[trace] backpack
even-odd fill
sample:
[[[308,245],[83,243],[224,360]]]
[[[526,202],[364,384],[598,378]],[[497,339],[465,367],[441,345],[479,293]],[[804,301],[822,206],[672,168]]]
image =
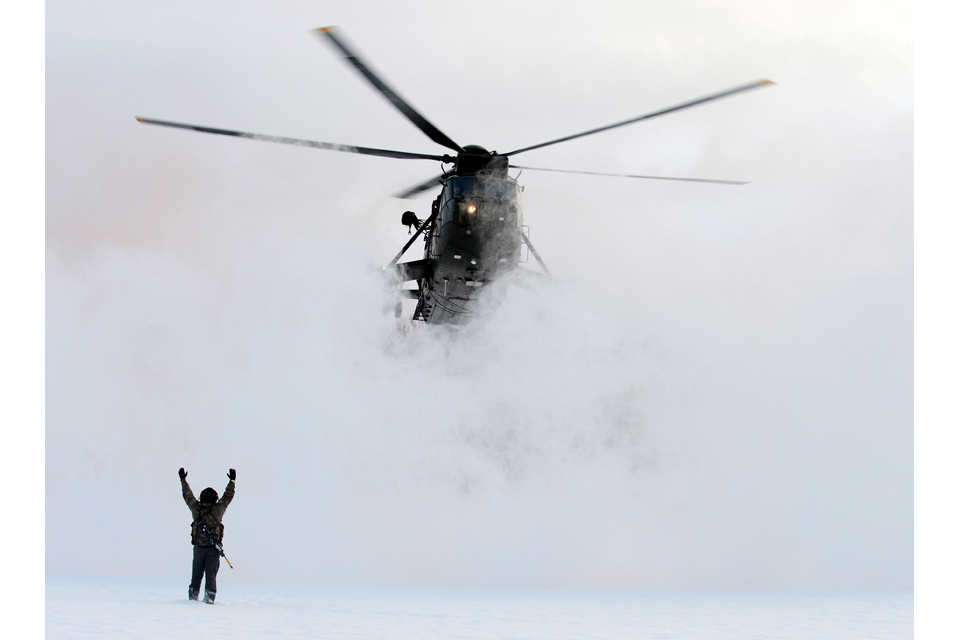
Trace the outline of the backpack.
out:
[[[198,540],[201,536],[207,540],[209,546],[222,541],[224,531],[224,527],[222,523],[217,521],[211,512],[214,505],[199,505],[197,516],[191,524],[191,542],[194,546],[198,544]],[[213,540],[204,534],[201,526],[201,522],[213,533],[218,536],[219,540]]]

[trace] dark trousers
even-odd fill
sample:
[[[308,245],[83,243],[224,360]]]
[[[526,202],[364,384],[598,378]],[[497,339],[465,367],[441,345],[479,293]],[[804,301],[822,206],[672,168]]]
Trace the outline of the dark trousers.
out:
[[[205,595],[215,595],[217,590],[216,585],[216,576],[220,566],[219,553],[214,547],[207,547],[194,545],[192,579],[189,588],[189,594],[191,598],[196,598],[199,594],[201,580],[205,574],[206,579],[205,590]]]

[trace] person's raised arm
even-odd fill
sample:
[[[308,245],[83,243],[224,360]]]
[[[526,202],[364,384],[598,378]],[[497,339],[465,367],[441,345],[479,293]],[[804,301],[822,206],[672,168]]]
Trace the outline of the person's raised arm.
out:
[[[183,499],[192,512],[198,503],[189,485],[186,480],[187,472],[181,467],[178,473],[180,478],[182,489]]]
[[[221,516],[234,497],[235,491],[235,487],[236,471],[232,467],[227,474],[229,479],[228,483],[224,491],[223,495],[219,500],[217,505]]]

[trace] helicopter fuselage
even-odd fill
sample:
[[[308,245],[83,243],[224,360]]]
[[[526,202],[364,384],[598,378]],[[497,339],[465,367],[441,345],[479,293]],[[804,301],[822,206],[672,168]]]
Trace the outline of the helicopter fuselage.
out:
[[[519,266],[524,234],[519,184],[507,172],[506,157],[489,154],[460,154],[454,173],[444,179],[442,191],[433,202],[431,215],[422,227],[425,238],[424,256],[422,260],[398,265],[405,280],[417,282],[417,305],[413,319],[435,324],[457,324],[475,314],[482,288]]]

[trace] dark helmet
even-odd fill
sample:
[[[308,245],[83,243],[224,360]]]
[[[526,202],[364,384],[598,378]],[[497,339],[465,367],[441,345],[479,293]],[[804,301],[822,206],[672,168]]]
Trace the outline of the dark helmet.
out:
[[[211,487],[207,487],[200,494],[199,498],[199,502],[205,504],[215,504],[218,500],[218,494],[216,490]]]

